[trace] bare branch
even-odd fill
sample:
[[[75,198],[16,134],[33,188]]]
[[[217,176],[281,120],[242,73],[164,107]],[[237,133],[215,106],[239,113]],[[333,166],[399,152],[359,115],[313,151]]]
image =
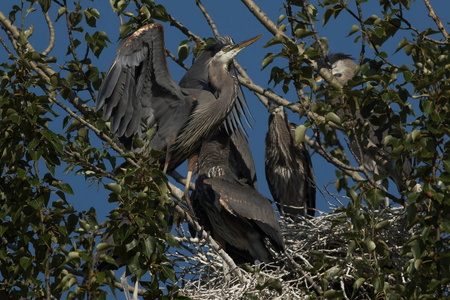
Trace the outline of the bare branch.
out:
[[[6,44],[2,37],[0,35],[0,42],[8,53],[10,53],[8,54],[12,56],[14,55],[13,53]]]
[[[290,41],[290,38],[272,22],[268,16],[251,0],[240,0],[245,4],[249,10],[260,22],[263,25],[275,36],[280,36]],[[310,59],[310,64],[313,68],[313,69],[317,71],[326,82],[334,87],[338,91],[342,92],[342,88],[334,77],[328,69],[324,68],[318,70],[318,66],[316,61]],[[303,55],[304,50],[297,44],[298,53]]]
[[[176,20],[173,16],[169,15],[169,20],[170,24],[178,29],[184,34],[188,37],[193,38],[193,40],[197,43],[204,43],[202,39],[198,36],[193,33],[189,30],[188,30],[186,26],[185,26],[180,22]]]
[[[429,12],[428,16],[432,18],[441,32],[445,39],[446,40],[448,40],[449,37],[447,32],[446,32],[445,28],[442,23],[439,17],[435,14],[434,10],[431,5],[429,1],[430,0],[424,0],[424,2]]]
[[[205,18],[210,26],[213,32],[215,37],[218,38],[220,37],[217,27],[214,21],[209,14],[206,9],[203,5],[200,0],[196,0],[196,4],[199,8],[203,14]]]
[[[50,18],[48,12],[44,14],[46,22],[47,22],[50,35],[49,40],[49,44],[47,48],[41,54],[47,56],[53,48],[55,43],[55,32],[52,20]]]
[[[186,70],[189,70],[189,67],[188,67],[182,62],[177,58],[175,56],[171,51],[166,48],[166,53],[168,57],[169,57],[180,66]]]

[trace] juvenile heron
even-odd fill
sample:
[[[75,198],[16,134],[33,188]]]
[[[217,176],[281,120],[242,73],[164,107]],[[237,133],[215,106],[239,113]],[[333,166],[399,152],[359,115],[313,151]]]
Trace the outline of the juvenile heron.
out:
[[[295,131],[296,125],[288,121],[284,108],[271,101],[269,103],[269,126],[266,138],[265,161],[265,173],[269,188],[281,214],[293,216],[298,215],[307,215],[314,216],[316,189],[315,177],[313,169],[308,145],[303,142],[296,146],[295,143]]]
[[[199,154],[196,171],[197,177],[195,184],[195,190],[192,196],[196,213],[205,229],[211,231],[213,237],[232,258],[237,263],[269,262],[273,260],[273,250],[280,252],[284,250],[284,243],[276,215],[270,201],[248,184],[246,178],[239,178],[230,166],[234,164],[230,147],[230,137],[224,130],[220,130],[210,141],[203,143]]]
[[[154,149],[166,151],[164,171],[173,170],[194,153],[200,146],[202,141],[208,139],[224,121],[234,106],[238,92],[238,86],[237,79],[228,71],[228,67],[233,58],[244,48],[261,37],[260,35],[235,45],[225,45],[208,60],[201,72],[207,72],[212,86],[215,90],[220,91],[220,95],[217,99],[210,91],[202,89],[183,88],[174,82],[169,73],[166,61],[163,26],[159,24],[153,23],[142,27],[121,43],[116,56],[100,88],[96,104],[96,111],[103,107],[103,120],[110,119],[112,132],[123,138],[129,138],[137,133],[141,137],[145,138],[147,129],[157,126],[156,134],[149,142],[149,146]]]
[[[240,178],[245,178],[252,187],[257,188],[256,171],[253,158],[245,134],[245,130],[241,122],[241,116],[245,119],[246,123],[250,126],[245,110],[251,115],[251,114],[240,85],[237,85],[237,99],[228,117],[219,130],[225,130],[230,136],[230,147],[233,160],[230,167],[234,169],[236,175]],[[218,98],[221,92],[215,88],[211,81],[209,73],[207,70],[209,61],[223,48],[227,46],[232,48],[234,41],[229,36],[224,36],[219,38],[214,42],[207,46],[200,56],[182,78],[179,83],[180,87],[184,88],[202,90],[208,91]],[[188,186],[195,162],[195,158],[189,167],[185,191],[185,197],[188,197]],[[229,65],[229,72],[237,79],[237,73],[233,61]]]
[[[392,120],[394,113],[389,106],[383,107],[383,114],[374,110],[379,102],[377,98],[368,103],[363,103],[363,106],[355,111],[354,118],[360,124],[365,126],[358,126],[355,131],[357,136],[350,136],[350,142],[353,152],[369,172],[379,175],[389,176],[395,183],[399,192],[401,192],[407,188],[406,184],[411,173],[412,169],[410,160],[403,160],[401,170],[396,169],[396,160],[392,158],[392,147],[388,146],[384,147],[384,139],[389,135],[400,137],[396,132]],[[357,66],[351,56],[341,53],[329,54],[326,58],[318,61],[318,68],[328,68],[341,86],[344,86],[354,75]],[[340,107],[336,110],[336,114],[342,119],[351,113],[349,107],[342,98],[338,98],[326,100],[334,107]],[[384,124],[380,125],[373,124],[372,120],[378,120],[378,124],[380,119],[385,119]]]

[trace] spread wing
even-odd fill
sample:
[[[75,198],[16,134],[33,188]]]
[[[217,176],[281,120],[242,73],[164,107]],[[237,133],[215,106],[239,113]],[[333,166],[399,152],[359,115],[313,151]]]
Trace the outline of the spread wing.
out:
[[[96,104],[96,110],[104,107],[103,116],[104,120],[110,119],[112,132],[117,133],[119,137],[130,137],[136,133],[145,138],[145,129],[141,126],[143,121],[147,127],[158,126],[157,134],[152,140],[150,146],[163,151],[170,140],[176,136],[186,121],[191,109],[192,103],[190,98],[177,84],[171,77],[168,70],[165,54],[164,33],[162,25],[154,23],[142,27],[121,43],[116,56],[100,88]]]

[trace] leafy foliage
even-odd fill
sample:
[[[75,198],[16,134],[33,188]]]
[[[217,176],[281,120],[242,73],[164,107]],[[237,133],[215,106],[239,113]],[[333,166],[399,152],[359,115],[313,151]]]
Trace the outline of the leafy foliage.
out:
[[[307,250],[308,266],[297,260],[291,274],[278,278],[264,278],[247,297],[256,298],[266,291],[281,295],[290,279],[314,275],[314,289],[304,284],[300,290],[315,297],[338,298],[345,296],[356,298],[445,298],[450,282],[450,139],[449,85],[450,46],[445,30],[438,27],[438,18],[433,18],[437,28],[415,29],[413,20],[408,20],[403,16],[416,2],[380,0],[377,14],[365,15],[365,1],[324,0],[310,3],[290,0],[282,7],[287,11],[272,23],[277,31],[266,45],[261,69],[270,69],[269,83],[280,87],[285,94],[295,90],[299,103],[288,105],[305,121],[296,131],[296,142],[307,140],[336,168],[335,188],[349,203],[334,210],[331,221],[336,228],[346,228],[338,233],[345,246],[345,254],[331,256],[326,249]],[[0,163],[2,170],[0,184],[0,236],[0,295],[4,298],[106,298],[110,289],[114,295],[119,284],[113,272],[98,269],[99,262],[114,264],[118,261],[126,265],[126,273],[139,280],[149,273],[150,281],[142,283],[147,298],[185,298],[179,290],[176,264],[168,253],[181,245],[168,229],[168,219],[174,215],[175,202],[167,190],[167,179],[158,166],[148,163],[150,157],[126,152],[110,136],[108,124],[89,108],[101,83],[101,74],[96,63],[112,40],[105,31],[96,30],[102,14],[91,1],[27,1],[14,3],[0,15],[2,41],[8,35],[10,43],[4,43],[10,58],[0,65]],[[402,191],[386,190],[377,182],[388,178],[387,174],[371,174],[355,157],[347,141],[369,135],[370,125],[381,126],[388,122],[395,125],[381,145],[389,150],[398,171],[408,159],[413,162],[413,170]],[[360,50],[357,73],[343,88],[314,63],[332,48],[327,39],[317,34],[316,26],[330,26],[345,14],[352,16],[355,23],[348,25],[348,35]],[[197,56],[206,44],[175,22],[164,6],[151,1],[111,0],[111,7],[121,19],[120,38],[126,36],[144,24],[157,20],[174,25],[187,35],[178,48],[178,63],[185,61],[192,51]],[[69,200],[78,197],[76,186],[71,186],[64,173],[82,176],[93,185],[109,191],[108,201],[118,205],[109,215],[110,221],[99,224],[95,209],[77,212]],[[27,21],[44,15],[48,17],[47,24],[52,33],[53,24],[63,29],[64,36],[50,37],[48,49],[39,52],[32,46],[39,24]],[[113,254],[101,252],[112,247],[98,240],[102,233],[110,234],[115,245]],[[54,43],[65,43],[65,55],[50,56]],[[376,114],[365,120],[356,118],[357,113],[368,106]],[[340,105],[331,105],[324,97],[340,98],[344,100]],[[393,224],[391,209],[396,212],[404,222]],[[392,55],[386,50],[389,42],[399,46]],[[324,75],[326,84],[317,84],[316,74]],[[402,65],[396,65],[393,55],[402,55]],[[339,118],[338,111],[343,109],[351,113]],[[312,129],[315,136],[309,140],[305,133]],[[389,240],[395,227],[397,240]],[[385,206],[385,198],[390,199],[393,207]],[[352,265],[350,273],[344,271],[347,265]],[[144,141],[135,139],[140,146]]]

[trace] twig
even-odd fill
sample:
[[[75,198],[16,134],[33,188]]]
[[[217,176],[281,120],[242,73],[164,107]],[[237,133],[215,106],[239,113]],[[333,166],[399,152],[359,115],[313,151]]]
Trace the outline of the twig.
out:
[[[308,21],[310,26],[313,33],[313,37],[319,47],[321,52],[321,55],[324,59],[327,54],[327,52],[320,39],[318,36],[313,19],[312,18],[307,6],[307,1],[305,0],[301,2],[303,3],[302,4],[304,12],[308,18]]]
[[[446,32],[445,28],[442,23],[439,17],[435,14],[434,10],[431,5],[429,1],[430,0],[424,0],[424,2],[429,12],[428,16],[432,18],[441,32],[445,39],[446,40],[448,40],[449,37],[447,32]]]
[[[48,12],[44,14],[46,22],[47,22],[50,36],[49,39],[49,43],[47,47],[41,54],[47,56],[53,48],[55,43],[55,32],[52,20],[50,18]]]
[[[196,43],[204,43],[202,39],[198,36],[193,33],[189,30],[188,30],[186,26],[185,26],[180,22],[176,20],[173,16],[169,15],[168,14],[169,22],[170,24],[178,29],[184,34],[188,37],[189,37],[193,38]]]
[[[288,40],[289,40],[289,37],[273,23],[267,15],[255,4],[253,0],[240,0],[245,4],[249,10],[260,22],[270,32],[275,36],[280,36]],[[327,68],[323,68],[318,71],[318,66],[316,61],[310,59],[310,64],[313,68],[313,69],[317,71],[326,82],[334,87],[337,91],[342,92],[342,88],[334,77],[331,73]],[[303,54],[304,50],[297,44],[297,49],[299,54]]]
[[[170,53],[172,52],[166,48],[166,52],[167,56],[171,58],[173,61],[186,70],[189,70],[189,67],[188,67],[182,62],[177,58],[176,58],[174,54]]]
[[[0,35],[0,42],[3,46],[10,56],[14,56],[13,52],[9,48],[6,44],[2,37]]]
[[[215,37],[218,38],[220,37],[217,27],[214,21],[209,14],[206,9],[203,5],[200,0],[196,0],[196,4],[199,8],[203,14],[208,23],[211,28],[213,32]]]

